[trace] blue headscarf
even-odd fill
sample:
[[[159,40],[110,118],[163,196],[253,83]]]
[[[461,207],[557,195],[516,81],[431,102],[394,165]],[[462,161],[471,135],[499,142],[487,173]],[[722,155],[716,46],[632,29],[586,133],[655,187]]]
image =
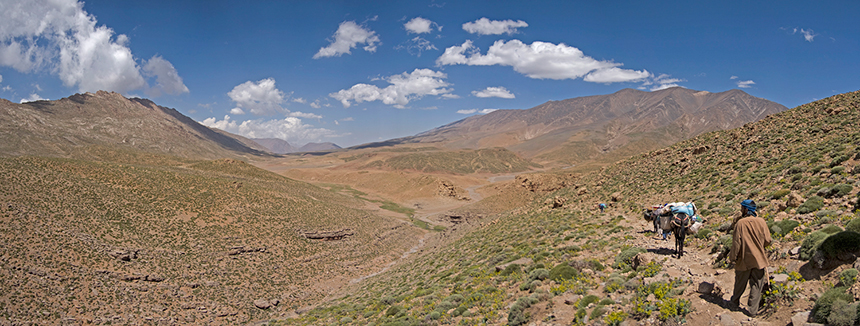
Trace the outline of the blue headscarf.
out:
[[[754,201],[749,199],[748,199],[741,202],[741,206],[745,208],[746,208],[750,215],[755,216],[757,216],[756,212],[756,205]]]

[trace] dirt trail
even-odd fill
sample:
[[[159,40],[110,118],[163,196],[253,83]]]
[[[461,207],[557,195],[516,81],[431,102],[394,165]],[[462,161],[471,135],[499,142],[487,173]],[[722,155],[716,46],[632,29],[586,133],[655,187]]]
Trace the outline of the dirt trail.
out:
[[[696,246],[701,242],[691,241],[692,236],[688,236],[683,255],[680,259],[676,258],[674,247],[675,243],[674,236],[670,234],[667,240],[661,240],[660,235],[653,232],[653,225],[645,220],[640,216],[631,217],[625,216],[626,226],[632,226],[635,234],[632,239],[627,240],[625,244],[647,250],[646,256],[657,262],[662,262],[663,270],[659,275],[667,274],[672,278],[680,278],[692,282],[680,297],[691,301],[693,310],[686,318],[689,325],[722,325],[727,324],[760,325],[769,325],[775,322],[784,322],[787,316],[781,315],[753,318],[746,316],[742,311],[729,309],[729,301],[732,294],[734,282],[734,269],[715,269],[712,265],[718,254],[710,254],[710,245]],[[701,282],[714,283],[715,289],[712,294],[704,294],[696,292]],[[742,308],[746,308],[749,292],[749,287],[741,297]],[[615,214],[608,211],[607,214]]]

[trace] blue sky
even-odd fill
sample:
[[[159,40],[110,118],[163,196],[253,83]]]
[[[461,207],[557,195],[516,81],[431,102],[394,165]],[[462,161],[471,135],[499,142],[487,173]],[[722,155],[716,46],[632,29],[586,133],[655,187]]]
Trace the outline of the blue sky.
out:
[[[469,116],[499,109],[527,109],[548,101],[612,93],[626,87],[648,91],[674,86],[716,92],[736,89],[792,107],[832,95],[860,89],[860,1],[659,1],[148,1],[0,0],[0,97],[15,102],[66,97],[79,92],[107,90],[150,99],[163,106],[172,107],[202,123],[248,137],[284,139],[295,145],[327,141],[347,146],[416,134]]]

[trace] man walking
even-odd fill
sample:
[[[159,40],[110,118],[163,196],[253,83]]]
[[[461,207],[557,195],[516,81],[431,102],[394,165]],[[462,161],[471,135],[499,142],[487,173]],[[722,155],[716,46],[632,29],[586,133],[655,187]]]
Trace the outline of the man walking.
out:
[[[741,214],[738,220],[734,223],[732,245],[728,259],[735,263],[735,278],[734,291],[730,302],[736,306],[740,307],[740,298],[746,288],[748,282],[750,286],[750,292],[747,307],[748,312],[751,317],[755,317],[758,312],[762,290],[767,281],[765,269],[769,264],[765,248],[772,243],[770,232],[764,219],[757,217],[756,210],[756,205],[754,201],[748,199],[741,202]]]

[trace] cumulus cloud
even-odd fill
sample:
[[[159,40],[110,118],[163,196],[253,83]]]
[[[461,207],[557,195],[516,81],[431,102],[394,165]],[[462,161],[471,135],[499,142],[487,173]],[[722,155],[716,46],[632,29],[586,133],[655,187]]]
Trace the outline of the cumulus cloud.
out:
[[[172,64],[160,56],[156,55],[146,62],[143,68],[144,75],[156,77],[156,84],[147,91],[150,96],[157,97],[164,93],[175,95],[189,92],[188,88],[184,84],[181,78]]]
[[[730,78],[732,80],[738,79],[740,77],[732,75]]]
[[[26,98],[22,98],[20,101],[20,103],[35,102],[33,101],[48,100],[44,98],[35,93],[32,93]]]
[[[479,91],[472,91],[472,94],[477,97],[483,98],[492,97],[497,97],[502,98],[511,99],[515,98],[515,95],[509,91],[504,87],[487,87],[486,89]]]
[[[650,91],[656,91],[673,87],[682,87],[677,83],[681,82],[685,82],[687,80],[676,78],[671,78],[671,76],[667,74],[660,74],[659,76],[647,79],[643,82],[641,87],[638,88],[643,89],[650,89]]]
[[[442,29],[434,22],[421,17],[417,17],[404,24],[404,28],[410,33],[420,34],[429,33],[432,31],[434,26],[438,26],[436,27],[440,30]]]
[[[317,59],[327,57],[340,56],[345,53],[351,55],[351,50],[361,44],[366,44],[363,49],[369,52],[376,52],[377,43],[381,43],[379,38],[376,33],[359,25],[353,21],[345,21],[339,25],[338,30],[334,33],[334,38],[329,46],[321,48],[312,58]]]
[[[477,113],[480,114],[487,114],[497,110],[499,109],[464,109],[462,110],[458,110],[457,113],[460,114],[467,114],[465,115]]]
[[[639,81],[652,76],[646,69],[639,71],[617,68],[623,64],[607,61],[602,61],[586,56],[579,49],[563,44],[557,44],[535,41],[530,46],[518,40],[507,41],[502,40],[496,41],[488,50],[486,55],[482,55],[473,45],[472,41],[468,40],[461,45],[449,47],[436,61],[437,65],[450,65],[461,64],[482,66],[493,65],[511,66],[514,70],[531,78],[540,79],[573,79],[584,77],[584,81],[603,83]]]
[[[755,83],[755,82],[751,80],[747,80],[745,81],[739,81],[737,82],[737,86],[740,88],[751,88]]]
[[[357,84],[348,89],[344,89],[337,92],[329,94],[329,96],[340,101],[347,108],[351,106],[351,101],[358,103],[378,100],[388,105],[392,105],[397,108],[403,108],[411,101],[429,95],[441,96],[448,98],[456,97],[450,93],[454,90],[446,88],[451,85],[444,80],[448,77],[445,73],[435,71],[428,69],[416,69],[412,72],[395,75],[382,79],[392,84],[384,88],[380,88],[374,85],[366,84]]]
[[[275,80],[272,78],[266,78],[256,82],[248,81],[234,87],[227,95],[236,103],[237,107],[230,111],[233,114],[243,114],[244,110],[248,110],[252,113],[258,115],[265,115],[287,111],[280,106],[284,101],[285,97],[284,93],[275,87]]]
[[[521,20],[516,21],[510,20],[499,21],[495,20],[490,20],[485,17],[472,22],[464,23],[462,26],[463,30],[473,34],[484,35],[490,35],[511,34],[516,33],[518,28],[523,27],[528,27],[527,23]]]
[[[337,136],[334,131],[323,128],[316,128],[310,125],[303,123],[301,119],[296,117],[287,117],[283,119],[265,120],[255,120],[235,121],[228,115],[221,120],[211,117],[206,119],[200,123],[208,127],[215,128],[250,138],[277,138],[286,140],[292,143],[303,143],[322,140],[321,139]]]
[[[37,1],[0,1],[0,10],[3,14],[0,24],[0,66],[9,66],[23,73],[31,73],[44,69],[56,74],[66,87],[77,87],[79,91],[109,90],[124,93],[149,87],[129,47],[129,38],[122,34],[114,36],[114,30],[105,26],[97,26],[96,18],[83,10],[83,4],[75,0],[60,0],[50,1],[41,0]],[[167,61],[159,57],[152,57],[151,76],[156,78],[156,91],[173,94],[187,91],[173,68],[165,70]],[[174,76],[170,76],[167,70],[172,70]]]

